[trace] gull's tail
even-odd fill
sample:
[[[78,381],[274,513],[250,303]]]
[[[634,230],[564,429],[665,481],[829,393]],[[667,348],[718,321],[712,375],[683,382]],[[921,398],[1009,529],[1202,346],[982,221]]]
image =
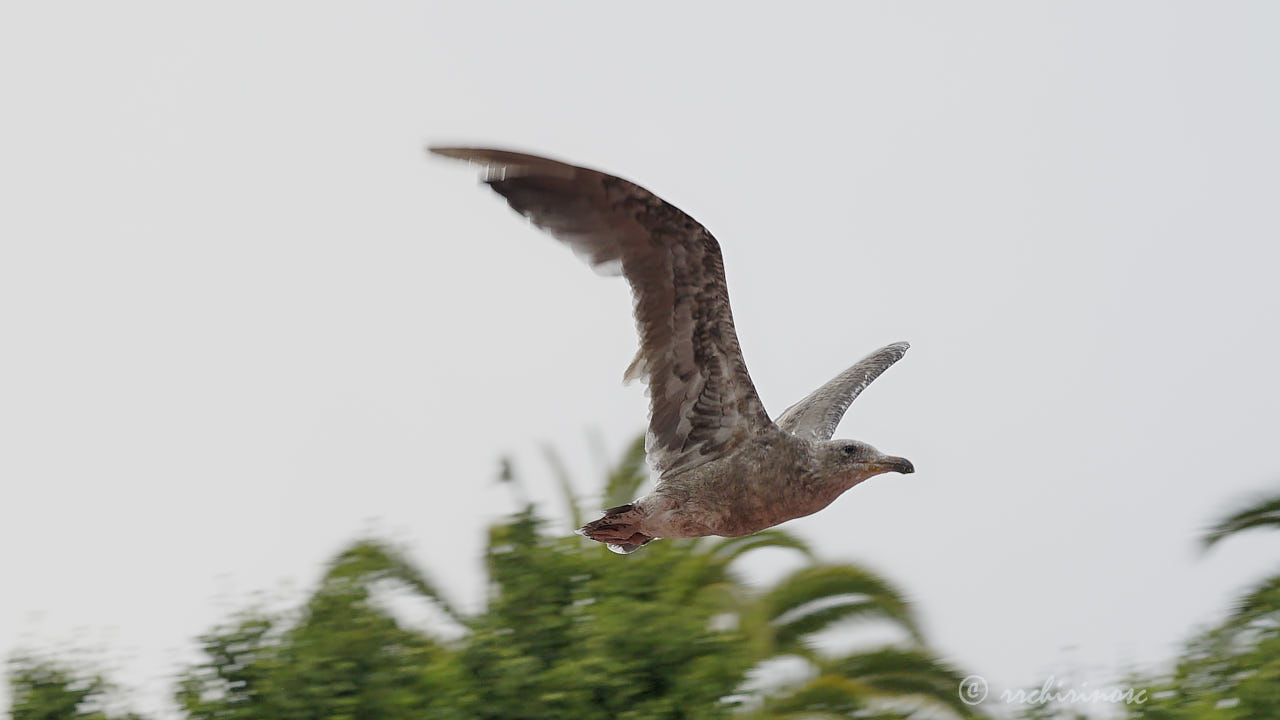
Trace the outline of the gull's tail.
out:
[[[640,524],[643,519],[642,514],[631,503],[606,510],[603,517],[584,526],[577,532],[591,539],[605,543],[610,550],[619,554],[628,554],[655,539],[639,531]]]

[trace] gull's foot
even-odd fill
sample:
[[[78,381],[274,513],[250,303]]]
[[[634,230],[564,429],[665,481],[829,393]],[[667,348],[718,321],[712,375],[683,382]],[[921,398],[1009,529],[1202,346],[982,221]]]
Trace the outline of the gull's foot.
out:
[[[577,532],[593,540],[607,544],[611,551],[621,554],[627,554],[655,539],[643,533],[638,529],[643,517],[631,503],[606,510],[602,518],[585,525]]]

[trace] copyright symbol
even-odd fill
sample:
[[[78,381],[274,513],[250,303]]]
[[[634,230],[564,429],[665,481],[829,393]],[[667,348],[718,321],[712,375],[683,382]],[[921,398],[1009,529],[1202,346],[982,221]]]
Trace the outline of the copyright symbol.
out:
[[[963,679],[959,685],[959,697],[966,705],[976,705],[982,702],[986,697],[988,693],[988,687],[986,679],[979,675],[970,675]]]

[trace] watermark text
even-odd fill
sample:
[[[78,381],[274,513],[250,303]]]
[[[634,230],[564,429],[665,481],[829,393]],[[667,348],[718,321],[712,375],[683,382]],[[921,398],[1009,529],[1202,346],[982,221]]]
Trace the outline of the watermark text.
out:
[[[1114,687],[1090,688],[1086,682],[1077,685],[1049,676],[1040,687],[1029,689],[1003,690],[998,698],[1001,703],[1017,705],[1076,704],[1116,704],[1141,705],[1148,700],[1147,689]],[[959,697],[965,704],[976,705],[986,700],[989,694],[989,687],[985,678],[979,675],[971,675],[963,679],[959,686]]]

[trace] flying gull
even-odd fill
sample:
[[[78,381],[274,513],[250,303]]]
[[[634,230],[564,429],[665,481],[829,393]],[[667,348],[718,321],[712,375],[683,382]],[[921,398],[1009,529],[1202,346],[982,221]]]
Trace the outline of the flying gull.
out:
[[[870,354],[782,413],[774,422],[765,411],[746,368],[734,328],[719,245],[711,234],[688,215],[636,184],[614,176],[541,157],[496,149],[432,146],[432,153],[484,166],[483,181],[504,198],[514,210],[568,246],[602,274],[623,275],[631,286],[640,347],[624,378],[647,383],[651,412],[646,444],[647,460],[660,477],[653,492],[631,503],[606,510],[603,517],[584,526],[579,532],[619,553],[628,553],[656,538],[747,535],[823,509],[851,487],[884,472],[912,473],[913,465],[905,458],[886,455],[864,442],[830,439],[853,399],[909,349],[906,342],[890,344]]]

